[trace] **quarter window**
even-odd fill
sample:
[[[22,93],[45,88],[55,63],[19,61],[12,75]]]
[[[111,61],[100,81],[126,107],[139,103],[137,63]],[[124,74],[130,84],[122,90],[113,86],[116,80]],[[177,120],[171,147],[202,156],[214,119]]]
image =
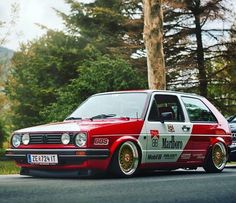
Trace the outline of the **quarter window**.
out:
[[[189,116],[190,121],[193,122],[217,122],[216,118],[215,117],[211,111],[208,108],[200,99],[187,97],[182,97],[182,99],[186,108],[187,112]]]

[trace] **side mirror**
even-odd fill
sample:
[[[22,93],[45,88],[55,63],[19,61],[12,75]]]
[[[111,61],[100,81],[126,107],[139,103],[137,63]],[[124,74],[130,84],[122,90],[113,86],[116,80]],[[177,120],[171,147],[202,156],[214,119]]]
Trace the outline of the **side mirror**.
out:
[[[172,112],[162,112],[161,115],[161,122],[164,123],[166,121],[170,121],[174,120],[174,117]]]

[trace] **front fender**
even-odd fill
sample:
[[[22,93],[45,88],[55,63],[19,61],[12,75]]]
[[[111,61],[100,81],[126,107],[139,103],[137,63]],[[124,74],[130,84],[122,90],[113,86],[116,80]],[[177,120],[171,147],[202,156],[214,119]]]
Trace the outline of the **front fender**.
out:
[[[135,143],[139,151],[140,154],[142,149],[140,144],[138,140],[139,139],[134,138],[136,137],[128,136],[122,136],[113,143],[110,149],[111,154],[113,155],[117,149],[118,149],[121,144],[127,141],[131,141]],[[140,155],[141,157],[141,154]]]

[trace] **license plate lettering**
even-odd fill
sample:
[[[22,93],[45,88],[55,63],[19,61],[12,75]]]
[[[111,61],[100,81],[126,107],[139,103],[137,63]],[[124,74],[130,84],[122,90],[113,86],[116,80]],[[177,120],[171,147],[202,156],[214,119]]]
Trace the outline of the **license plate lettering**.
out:
[[[58,164],[58,156],[55,154],[30,154],[28,156],[27,155],[28,163],[32,164],[47,165],[53,165]]]

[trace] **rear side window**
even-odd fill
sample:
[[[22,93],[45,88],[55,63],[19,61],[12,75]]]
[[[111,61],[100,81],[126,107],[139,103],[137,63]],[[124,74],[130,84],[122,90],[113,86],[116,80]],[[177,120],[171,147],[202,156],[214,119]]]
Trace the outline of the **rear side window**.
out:
[[[187,112],[189,116],[190,121],[193,122],[217,122],[217,120],[213,114],[210,110],[200,99],[188,97],[182,97],[182,99],[186,108]]]

